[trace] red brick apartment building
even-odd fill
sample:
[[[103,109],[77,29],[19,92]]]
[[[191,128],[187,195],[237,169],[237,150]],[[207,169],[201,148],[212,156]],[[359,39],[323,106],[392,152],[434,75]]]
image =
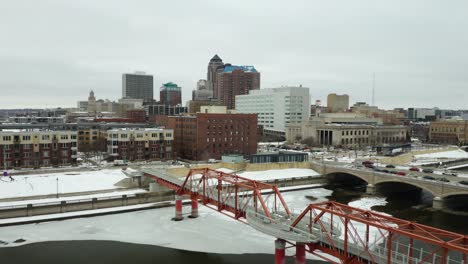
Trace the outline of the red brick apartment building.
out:
[[[177,156],[184,159],[195,160],[220,159],[223,154],[239,154],[248,156],[256,153],[257,147],[257,114],[241,114],[219,113],[197,113],[196,115],[190,116],[174,116],[168,117],[167,124],[168,128],[174,129],[174,151]]]

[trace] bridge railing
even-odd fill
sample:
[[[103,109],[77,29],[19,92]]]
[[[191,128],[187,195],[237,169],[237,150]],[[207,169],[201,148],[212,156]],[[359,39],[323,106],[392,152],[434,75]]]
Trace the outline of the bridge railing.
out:
[[[309,243],[315,243],[319,241],[317,237],[313,234],[295,227],[291,227],[291,220],[286,217],[288,216],[279,214],[280,213],[272,214],[271,218],[268,217],[260,211],[256,211],[252,208],[246,209],[247,223],[258,230],[275,237],[298,242]]]

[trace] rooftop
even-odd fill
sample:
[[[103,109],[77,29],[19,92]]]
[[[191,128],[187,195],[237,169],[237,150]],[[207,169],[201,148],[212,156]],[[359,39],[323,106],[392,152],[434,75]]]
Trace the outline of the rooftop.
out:
[[[214,56],[210,61],[222,61],[222,60],[216,53]]]
[[[243,65],[241,66],[233,65],[229,65],[224,68],[224,72],[231,72],[237,69],[239,69],[245,72],[251,72],[256,73],[257,71],[254,66]]]

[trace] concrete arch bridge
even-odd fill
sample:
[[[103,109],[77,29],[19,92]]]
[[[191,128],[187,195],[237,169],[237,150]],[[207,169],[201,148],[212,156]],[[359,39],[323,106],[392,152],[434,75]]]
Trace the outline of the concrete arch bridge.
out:
[[[366,193],[373,194],[376,190],[376,185],[387,183],[402,183],[416,187],[427,191],[433,195],[433,207],[440,210],[444,205],[444,199],[455,196],[462,195],[468,195],[468,186],[457,183],[461,179],[453,176],[437,175],[438,174],[417,173],[413,172],[404,176],[388,173],[375,171],[368,168],[356,168],[351,164],[347,163],[327,162],[311,162],[311,168],[322,175],[341,174],[347,174],[359,178],[367,183]],[[425,175],[433,176],[436,180],[429,180],[422,178]],[[437,180],[442,177],[448,179],[450,182],[444,182]]]

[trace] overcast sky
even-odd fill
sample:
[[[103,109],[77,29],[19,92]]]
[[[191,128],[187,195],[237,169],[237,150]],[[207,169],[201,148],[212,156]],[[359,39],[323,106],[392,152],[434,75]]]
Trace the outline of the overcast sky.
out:
[[[163,82],[173,81],[183,88],[183,102],[189,100],[198,80],[206,78],[207,65],[212,55],[217,54],[226,62],[242,65],[254,65],[261,74],[261,88],[300,84],[310,88],[312,100],[320,99],[326,103],[326,95],[332,92],[350,94],[350,102],[371,101],[373,71],[376,76],[376,105],[387,109],[397,107],[434,107],[458,109],[468,109],[468,1],[393,0],[389,1],[368,0],[350,1],[284,1],[264,0],[244,1],[202,0],[130,1],[78,0],[72,1],[17,0],[2,2],[0,6],[0,108],[49,107],[75,107],[78,100],[86,100],[90,90],[94,90],[96,98],[116,100],[121,97],[121,75],[125,72],[144,71],[155,76],[155,99],[159,99],[159,88]]]

